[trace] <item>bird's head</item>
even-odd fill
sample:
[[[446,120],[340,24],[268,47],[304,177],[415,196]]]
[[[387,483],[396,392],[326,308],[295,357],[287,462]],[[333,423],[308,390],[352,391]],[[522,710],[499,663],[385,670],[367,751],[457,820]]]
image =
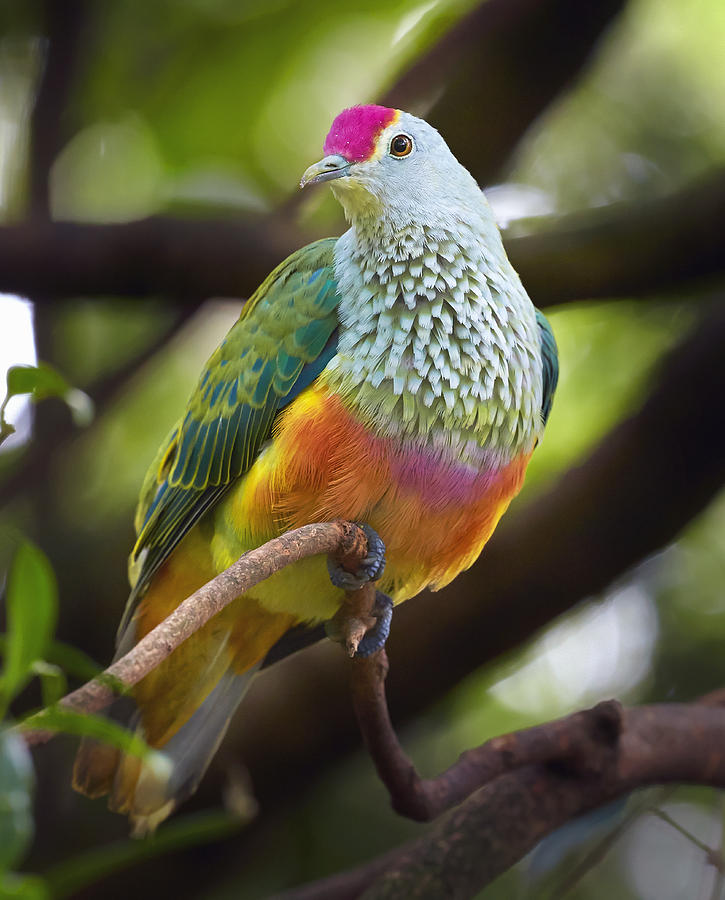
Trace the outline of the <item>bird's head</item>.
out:
[[[445,210],[459,208],[464,215],[467,204],[480,202],[481,193],[472,176],[457,161],[438,132],[425,121],[403,111],[374,105],[346,108],[334,120],[323,147],[325,156],[306,170],[300,182],[300,187],[329,181],[348,218],[354,221],[362,218],[391,219],[401,225],[430,218],[438,219]]]

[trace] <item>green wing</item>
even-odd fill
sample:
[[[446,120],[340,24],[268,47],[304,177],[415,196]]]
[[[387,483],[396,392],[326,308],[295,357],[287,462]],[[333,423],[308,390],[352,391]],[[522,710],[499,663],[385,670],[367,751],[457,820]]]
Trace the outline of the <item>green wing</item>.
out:
[[[536,314],[537,322],[540,331],[543,374],[542,417],[545,425],[548,419],[551,409],[559,375],[558,351],[555,338],[549,322],[541,311],[537,309]]]
[[[133,591],[119,631],[123,630],[133,614],[135,603],[159,567],[194,524],[252,464],[271,431],[277,413],[315,379],[335,353],[338,321],[336,309],[339,299],[333,268],[334,238],[318,241],[290,255],[262,284],[243,309],[240,317],[208,362],[182,418],[160,450],[144,482],[136,516],[137,540],[130,561]]]

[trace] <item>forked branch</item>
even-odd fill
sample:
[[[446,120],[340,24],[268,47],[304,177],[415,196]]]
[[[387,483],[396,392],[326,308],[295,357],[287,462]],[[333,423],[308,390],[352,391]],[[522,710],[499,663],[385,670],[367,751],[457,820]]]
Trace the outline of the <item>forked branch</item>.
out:
[[[473,896],[532,849],[543,837],[577,816],[642,786],[683,782],[725,787],[725,692],[719,691],[694,704],[666,704],[625,709],[612,700],[565,718],[496,738],[462,755],[456,764],[436,778],[422,779],[400,747],[389,720],[384,688],[387,661],[383,650],[373,658],[352,661],[352,683],[355,708],[363,735],[379,774],[388,789],[395,810],[417,820],[430,820],[449,810],[428,833],[359,867],[281,894],[276,900],[379,900],[405,897],[428,898]]]

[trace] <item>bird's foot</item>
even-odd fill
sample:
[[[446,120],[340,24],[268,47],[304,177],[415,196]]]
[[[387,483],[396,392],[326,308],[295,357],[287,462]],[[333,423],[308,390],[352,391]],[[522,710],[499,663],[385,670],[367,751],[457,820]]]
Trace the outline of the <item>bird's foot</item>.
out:
[[[369,582],[377,580],[382,574],[385,564],[385,546],[381,538],[369,525],[357,523],[364,532],[368,541],[368,549],[367,554],[362,560],[356,572],[349,572],[333,559],[328,556],[327,565],[330,578],[334,586],[346,590],[357,590]]]
[[[384,647],[390,632],[393,609],[393,602],[390,597],[380,591],[376,591],[376,599],[371,614],[377,621],[366,633],[360,642],[355,655],[359,657],[368,657]]]

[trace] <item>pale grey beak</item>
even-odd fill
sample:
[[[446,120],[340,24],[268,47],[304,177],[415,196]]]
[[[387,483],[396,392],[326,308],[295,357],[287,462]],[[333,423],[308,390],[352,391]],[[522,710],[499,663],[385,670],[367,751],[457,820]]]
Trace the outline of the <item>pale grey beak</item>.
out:
[[[303,188],[311,184],[315,184],[350,175],[350,162],[344,157],[340,155],[330,155],[309,167],[304,173],[300,182],[300,188]]]

